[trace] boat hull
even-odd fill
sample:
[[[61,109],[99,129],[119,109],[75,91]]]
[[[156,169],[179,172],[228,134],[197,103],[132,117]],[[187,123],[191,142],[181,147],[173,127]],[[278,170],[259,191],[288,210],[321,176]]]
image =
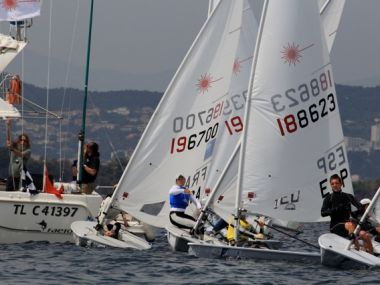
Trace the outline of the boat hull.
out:
[[[86,195],[68,194],[64,194],[62,199],[58,199],[55,195],[42,193],[32,196],[28,193],[20,192],[6,192],[0,191],[0,243],[20,243],[30,241],[69,242],[73,242],[70,226],[72,222],[82,220],[93,220],[96,216],[102,200],[101,196],[97,194]]]
[[[217,245],[194,243],[189,243],[189,253],[198,257],[209,258],[239,258],[260,260],[264,260],[287,261],[297,262],[320,263],[320,254],[317,252],[302,252],[288,251],[278,250],[259,248],[253,248],[241,247],[225,245]]]
[[[377,257],[362,250],[356,250],[351,247],[348,250],[347,247],[351,241],[337,235],[331,233],[327,233],[320,236],[318,240],[321,250],[321,260],[322,264],[331,267],[349,268],[354,267],[380,267],[380,258]],[[375,245],[375,251],[377,248]]]
[[[188,230],[184,230],[173,226],[169,226],[165,228],[167,232],[167,237],[170,248],[174,251],[184,252],[188,252],[189,249],[188,244],[190,242],[196,242],[199,240],[190,235]]]
[[[119,232],[120,239],[104,236],[95,230],[96,222],[84,221],[75,221],[71,226],[72,231],[74,240],[76,245],[80,246],[93,247],[91,246],[100,247],[130,248],[144,250],[151,248],[151,244],[145,240],[135,235],[130,232],[124,230]]]

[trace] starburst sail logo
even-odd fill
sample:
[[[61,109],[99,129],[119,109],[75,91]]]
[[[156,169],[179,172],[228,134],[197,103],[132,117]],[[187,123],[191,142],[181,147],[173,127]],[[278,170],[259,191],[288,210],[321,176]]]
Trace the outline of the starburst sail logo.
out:
[[[301,52],[299,48],[299,45],[297,45],[294,43],[290,44],[289,42],[288,45],[283,47],[282,53],[282,57],[284,60],[284,62],[289,64],[289,65],[293,64],[295,67],[296,63],[300,62],[300,58],[302,57]]]
[[[218,79],[214,80],[213,81],[213,77],[208,73],[204,73],[206,74],[201,75],[200,79],[198,79],[197,85],[196,83],[198,93],[202,93],[203,94],[209,90],[212,86],[212,83],[216,82],[222,79],[222,77]]]
[[[287,46],[283,46],[283,50],[281,52],[282,56],[281,57],[284,61],[284,63],[288,63],[290,67],[290,65],[291,65],[295,66],[298,62],[299,63],[302,56],[301,52],[315,45],[313,44],[311,44],[303,48],[293,42],[292,44],[288,43]]]
[[[40,13],[41,0],[0,0],[0,21],[10,21],[21,20],[34,17],[39,15]]]

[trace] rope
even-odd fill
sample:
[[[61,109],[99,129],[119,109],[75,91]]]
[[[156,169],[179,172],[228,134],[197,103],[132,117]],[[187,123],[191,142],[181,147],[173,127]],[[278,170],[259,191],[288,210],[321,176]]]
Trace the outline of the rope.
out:
[[[276,228],[276,227],[271,226],[267,224],[264,224],[268,227],[276,231],[285,235],[301,242],[308,245],[309,246],[313,247],[319,250],[320,248],[317,246],[306,241],[296,237]],[[260,223],[259,221],[255,219],[255,222],[259,224]]]

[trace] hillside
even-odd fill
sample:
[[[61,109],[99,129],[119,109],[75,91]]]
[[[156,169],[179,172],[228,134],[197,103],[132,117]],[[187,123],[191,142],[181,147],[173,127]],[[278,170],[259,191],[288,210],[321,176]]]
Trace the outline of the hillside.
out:
[[[135,90],[124,90],[126,91],[90,92],[88,102],[86,139],[99,142],[102,163],[112,160],[115,154],[120,158],[129,158],[162,95],[161,93]],[[82,114],[83,91],[75,89],[68,89],[65,94],[63,89],[49,89],[49,110],[59,113],[63,110],[63,120],[49,119],[47,152],[49,158],[59,159],[60,142],[62,145],[62,157],[69,160],[75,159],[77,151],[77,135],[81,128]],[[376,118],[380,118],[378,107],[380,103],[380,87],[370,88],[343,86],[338,85],[337,90],[344,133],[346,137],[358,137],[369,140],[370,134],[370,128]],[[348,152],[352,174],[358,174],[364,179],[375,179],[380,177],[380,150],[371,152]],[[33,156],[38,159],[44,153],[45,119],[41,114],[38,118],[34,115],[25,118],[24,129],[31,136]],[[24,96],[42,106],[46,106],[46,89],[39,88],[32,85],[25,84]],[[0,145],[5,145],[5,134],[0,139]],[[22,128],[19,120],[15,128],[17,132]],[[1,123],[0,132],[4,134],[5,126]],[[63,134],[59,136],[60,126]]]

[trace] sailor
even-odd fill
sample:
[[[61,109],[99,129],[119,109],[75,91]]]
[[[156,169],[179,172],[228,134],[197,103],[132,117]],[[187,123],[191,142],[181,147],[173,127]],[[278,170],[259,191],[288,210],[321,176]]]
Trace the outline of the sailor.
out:
[[[378,242],[380,242],[380,224],[376,219],[374,213],[374,207],[371,212],[369,214],[367,218],[364,222],[362,228],[367,231],[372,235],[375,237],[375,241]],[[364,208],[362,213],[364,214],[364,213],[371,202],[371,200],[367,198],[365,198],[360,201]]]
[[[195,218],[189,215],[185,214],[185,211],[188,206],[190,201],[195,205],[198,211],[198,215],[200,213],[201,205],[199,201],[194,197],[190,189],[188,189],[184,186],[186,181],[185,177],[183,175],[179,175],[176,179],[176,185],[172,186],[169,192],[170,206],[170,212],[169,217],[172,224],[180,228],[191,229],[195,226],[196,221]]]
[[[348,237],[347,221],[348,223],[350,218],[351,212],[351,204],[358,209],[362,208],[361,204],[355,199],[353,195],[346,193],[342,192],[342,181],[339,175],[335,174],[330,177],[330,184],[332,189],[332,193],[330,193],[324,198],[323,203],[321,210],[321,216],[323,217],[330,216],[331,219],[330,224],[330,232],[334,233],[343,237]]]
[[[265,235],[264,235],[262,230],[260,229],[263,229],[265,224],[264,221],[264,216],[260,217],[257,223],[260,223],[259,228],[260,228],[259,232],[256,232],[255,228],[247,221],[247,216],[245,212],[240,213],[239,232],[238,242],[241,243],[247,241],[249,238],[261,240],[265,239]],[[232,223],[231,222],[228,226],[227,231],[227,240],[231,243],[229,244],[234,244],[236,243],[234,233],[234,227]]]
[[[121,228],[121,224],[118,222],[112,221],[106,225],[104,231],[104,235],[107,236],[112,237],[118,239],[119,237],[119,232]]]

